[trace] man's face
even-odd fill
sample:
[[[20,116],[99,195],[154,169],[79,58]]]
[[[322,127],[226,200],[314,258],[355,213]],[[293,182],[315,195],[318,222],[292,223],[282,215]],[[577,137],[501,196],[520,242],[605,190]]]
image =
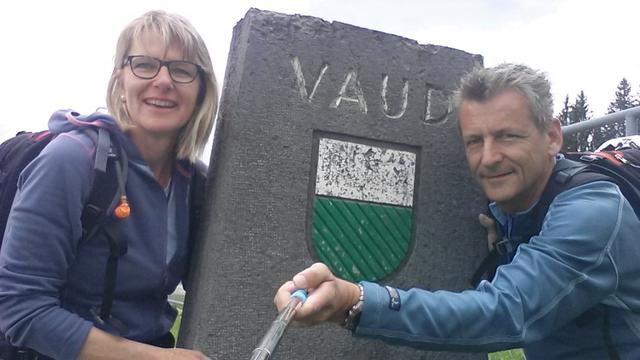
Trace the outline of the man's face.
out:
[[[512,213],[526,210],[532,206],[540,196],[553,169],[555,155],[559,152],[562,145],[562,136],[559,121],[553,121],[546,130],[541,130],[536,127],[530,113],[525,97],[518,90],[507,90],[483,102],[464,100],[459,108],[459,122],[467,159],[472,174],[482,187],[487,197],[498,204],[505,212]]]

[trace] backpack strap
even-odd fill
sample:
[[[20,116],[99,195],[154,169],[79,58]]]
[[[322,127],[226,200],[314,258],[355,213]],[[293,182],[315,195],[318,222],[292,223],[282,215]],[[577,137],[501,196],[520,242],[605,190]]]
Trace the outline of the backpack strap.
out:
[[[108,132],[102,128],[98,128],[98,137],[96,147],[96,151],[94,165],[94,169],[102,172],[106,172],[107,161],[111,146],[110,136]]]
[[[470,284],[475,288],[483,278],[492,279],[494,275],[500,260],[500,255],[497,246],[503,236],[501,227],[499,226],[495,217],[488,207],[484,213],[493,220],[495,224],[496,236],[497,237],[496,242],[493,247],[481,262],[473,274],[470,280]]]
[[[498,252],[494,246],[489,252],[483,259],[480,264],[474,272],[470,280],[470,283],[474,288],[477,287],[480,282],[483,278],[491,279],[495,276],[495,272],[497,268],[500,256]]]
[[[189,236],[189,243],[192,244],[194,239],[197,235],[202,216],[202,212],[206,197],[205,197],[207,174],[206,176],[207,169],[206,165],[200,161],[196,161],[193,166],[194,169],[191,181],[191,188],[189,202],[190,200],[190,213]]]
[[[124,194],[128,170],[128,158],[126,152],[109,134],[107,130],[98,127],[98,139],[96,147],[96,156],[93,186],[82,215],[83,237],[85,241],[90,239],[99,233],[103,233],[108,241],[110,253],[106,265],[103,298],[99,313],[94,313],[94,319],[100,324],[108,323],[117,328],[121,327],[110,322],[117,271],[117,264],[118,258],[127,252],[127,243],[120,235],[118,219],[112,215],[114,210],[121,200]]]
[[[545,217],[550,205],[557,195],[571,188],[591,182],[599,180],[612,180],[603,175],[588,170],[589,165],[574,160],[570,160],[566,159],[558,159],[555,166],[552,174],[540,198],[537,203],[531,211],[531,215],[534,220],[534,225],[531,229],[531,233],[530,237],[537,234],[541,229]],[[527,238],[524,242],[528,242]]]
[[[190,280],[193,272],[193,255],[196,250],[196,241],[200,231],[200,225],[202,222],[203,213],[206,197],[207,165],[200,161],[196,161],[193,165],[193,173],[190,184],[189,205],[189,221],[188,244],[188,261],[186,266],[187,270],[187,274],[184,279],[183,284],[188,290],[190,284]]]

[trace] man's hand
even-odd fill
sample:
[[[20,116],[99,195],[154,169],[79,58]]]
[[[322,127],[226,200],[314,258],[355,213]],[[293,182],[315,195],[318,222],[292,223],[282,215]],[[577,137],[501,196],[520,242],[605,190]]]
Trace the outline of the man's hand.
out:
[[[309,295],[306,301],[295,313],[294,320],[307,325],[313,325],[327,321],[335,322],[340,324],[344,321],[346,312],[359,301],[360,291],[358,285],[335,277],[326,265],[321,263],[316,263],[294,276],[292,281],[285,282],[277,292],[274,302],[279,312],[289,303],[291,293],[296,289],[308,289]]]
[[[480,213],[478,217],[479,223],[486,229],[487,233],[487,243],[489,250],[493,249],[497,240],[498,240],[498,236],[496,228],[496,224],[494,220],[485,214]]]

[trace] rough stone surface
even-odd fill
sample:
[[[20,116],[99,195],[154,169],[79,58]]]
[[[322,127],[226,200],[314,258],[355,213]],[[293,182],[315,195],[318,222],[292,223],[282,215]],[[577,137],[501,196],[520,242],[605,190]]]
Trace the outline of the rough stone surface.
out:
[[[400,151],[387,147],[383,148],[375,146],[336,140],[322,137],[319,142],[318,152],[318,163],[316,169],[315,194],[363,201],[396,205],[407,207],[413,207],[416,156],[414,152]]]
[[[466,288],[472,271],[486,251],[483,231],[476,222],[477,215],[486,206],[481,193],[469,177],[455,122],[448,100],[461,75],[482,61],[481,57],[447,47],[419,44],[412,40],[337,22],[330,23],[313,17],[287,15],[251,9],[235,27],[211,159],[204,228],[194,264],[179,341],[184,346],[201,350],[215,359],[247,359],[275,316],[273,297],[279,285],[316,260],[310,250],[310,225],[320,138],[350,141],[412,152],[417,155],[413,205],[414,211],[412,246],[407,261],[385,281],[393,286],[459,290]],[[352,337],[337,326],[330,324],[312,328],[288,329],[272,359],[486,359],[484,354],[438,353],[388,345],[380,341]]]

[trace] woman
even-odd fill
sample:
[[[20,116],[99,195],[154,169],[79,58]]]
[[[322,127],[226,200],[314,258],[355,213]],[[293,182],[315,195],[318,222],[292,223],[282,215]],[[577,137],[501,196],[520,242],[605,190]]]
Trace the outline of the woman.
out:
[[[160,11],[151,11],[130,23],[121,33],[117,44],[114,69],[108,87],[107,99],[108,109],[114,118],[101,114],[81,117],[74,113],[58,112],[50,119],[49,126],[53,132],[61,132],[23,172],[8,221],[0,256],[0,329],[13,345],[29,348],[44,356],[59,359],[92,358],[111,359],[194,359],[207,358],[201,352],[172,348],[173,340],[169,332],[177,313],[168,304],[167,297],[185,276],[188,262],[189,184],[197,156],[201,153],[210,133],[217,108],[217,85],[207,47],[192,25],[182,17]],[[94,315],[104,296],[105,261],[109,254],[108,242],[100,235],[83,242],[81,214],[92,188],[97,137],[94,131],[66,130],[81,119],[110,129],[111,137],[122,144],[129,158],[126,191],[131,215],[122,221],[119,234],[127,244],[127,252],[119,258],[111,317],[104,323]]]

